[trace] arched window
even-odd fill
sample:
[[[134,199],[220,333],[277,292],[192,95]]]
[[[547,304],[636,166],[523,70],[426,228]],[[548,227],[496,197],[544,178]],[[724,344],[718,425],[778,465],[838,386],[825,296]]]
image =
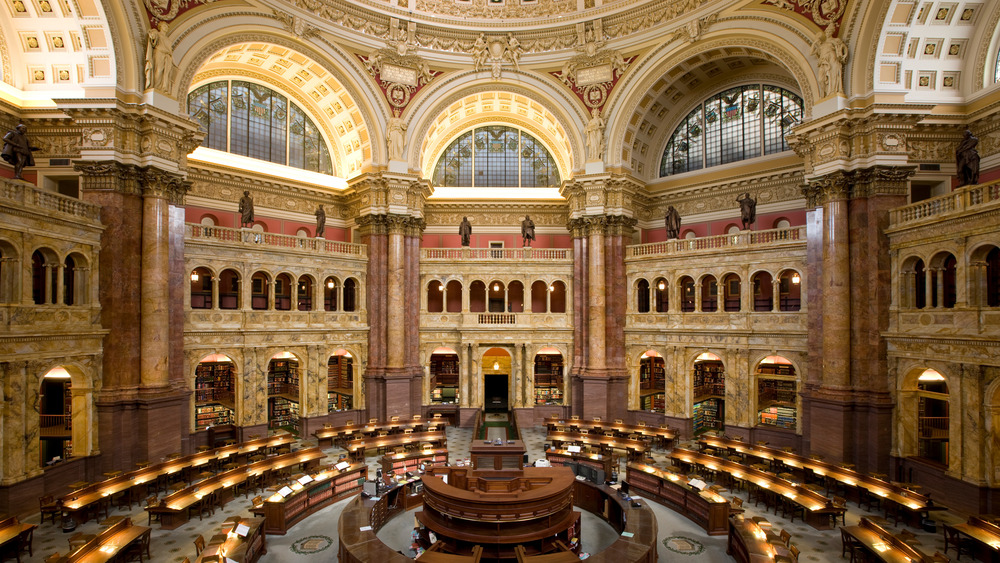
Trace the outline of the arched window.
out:
[[[995,247],[986,255],[986,293],[985,304],[989,307],[996,307],[1000,306],[1000,248]]]
[[[667,176],[789,150],[784,136],[788,128],[801,121],[803,114],[803,101],[799,96],[782,88],[769,85],[754,84],[735,87],[711,97],[690,112],[672,134],[663,153],[660,175]]]
[[[192,309],[210,309],[213,307],[212,298],[213,287],[212,286],[212,277],[210,272],[207,268],[199,267],[193,270],[190,277],[190,297],[191,301],[190,305]]]
[[[723,307],[725,312],[739,312],[741,309],[741,281],[738,275],[734,274],[730,274],[725,277],[723,282],[724,300]]]
[[[654,298],[655,306],[655,312],[662,313],[668,312],[669,304],[669,286],[665,278],[660,278],[656,281]]]
[[[303,275],[298,279],[297,296],[297,310],[302,311],[309,311],[313,310],[313,280],[311,276]]]
[[[446,305],[446,311],[450,313],[458,313],[462,312],[462,296],[463,288],[462,283],[456,280],[450,280],[446,287],[446,296],[447,300]]]
[[[284,273],[277,276],[275,282],[275,310],[291,310],[291,288],[292,280],[289,275]]]
[[[324,283],[324,311],[336,311],[338,306],[338,302],[339,284],[337,279],[333,277],[327,277]]]
[[[348,278],[344,283],[344,287],[343,302],[344,306],[343,310],[346,312],[352,312],[356,310],[356,298],[357,282],[352,278]]]
[[[452,187],[546,187],[560,185],[560,177],[554,160],[544,145],[528,133],[508,126],[492,125],[475,129],[461,135],[447,147],[438,160],[434,170],[433,181],[437,186]]]
[[[773,310],[774,303],[773,294],[773,283],[771,274],[768,272],[758,272],[752,277],[754,312],[769,312]]]
[[[694,282],[692,278],[688,276],[685,276],[679,280],[679,286],[681,289],[681,312],[694,312],[696,303],[695,288]]]
[[[444,295],[445,287],[439,280],[432,280],[427,287],[427,311],[433,313],[444,312]]]
[[[302,169],[328,174],[334,173],[328,147],[319,129],[304,111],[279,93],[258,84],[236,80],[212,82],[199,87],[188,95],[188,113],[201,124],[206,134],[203,143],[205,147]]]
[[[555,281],[550,284],[548,288],[549,293],[550,309],[551,313],[566,313],[566,285],[561,281]]]
[[[650,299],[649,282],[644,279],[640,279],[637,285],[637,290],[636,300],[638,313],[646,313],[650,312]]]
[[[947,383],[943,375],[933,369],[927,369],[917,379],[917,407],[918,441],[917,456],[947,465],[949,461],[949,432],[950,426],[949,403],[949,392]]]
[[[267,310],[269,307],[269,279],[266,273],[258,272],[251,277],[251,308],[255,310]]]
[[[508,289],[508,303],[507,308],[508,312],[512,312],[517,313],[524,312],[525,300],[524,284],[516,279],[510,282]]]
[[[718,284],[715,276],[707,275],[701,281],[702,304],[701,309],[702,312],[714,312],[718,310]]]
[[[798,272],[794,270],[786,270],[779,275],[779,311],[799,311],[801,307],[801,297],[802,291],[801,282],[801,278]]]
[[[235,271],[231,269],[226,269],[221,272],[219,282],[219,309],[234,310],[241,308],[240,297],[240,281],[239,274]]]

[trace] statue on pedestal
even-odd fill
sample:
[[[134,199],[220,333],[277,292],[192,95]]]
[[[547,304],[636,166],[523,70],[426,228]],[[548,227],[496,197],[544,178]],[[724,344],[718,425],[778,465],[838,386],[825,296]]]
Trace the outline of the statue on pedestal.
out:
[[[522,246],[531,247],[531,242],[535,240],[535,225],[527,214],[521,224],[522,242]]]
[[[34,166],[35,162],[31,151],[39,150],[39,148],[30,146],[29,140],[27,136],[27,128],[23,123],[19,123],[14,129],[7,132],[3,138],[4,142],[1,155],[3,159],[14,167],[14,179],[23,179],[22,174],[24,166]]]
[[[979,183],[979,178],[980,156],[978,152],[977,147],[979,140],[973,135],[969,129],[966,129],[963,140],[959,143],[956,149],[957,174],[959,181],[959,186],[974,185]]]
[[[389,119],[387,127],[388,147],[388,153],[389,159],[398,161],[403,159],[405,139],[406,124],[399,115],[398,110],[394,110],[394,115]]]
[[[461,237],[461,244],[464,248],[470,246],[471,240],[472,227],[470,222],[468,221],[467,217],[464,216],[459,228],[459,233]]]
[[[748,226],[756,222],[756,209],[757,199],[750,196],[749,191],[736,198],[740,205],[742,228],[743,230],[747,230]]]
[[[241,215],[241,227],[253,225],[254,219],[254,202],[248,191],[244,191],[244,196],[240,198],[238,211]]]
[[[315,236],[318,238],[323,238],[325,232],[326,214],[322,204],[321,203],[315,212],[316,220],[316,231]]]
[[[676,239],[680,237],[681,219],[679,213],[673,206],[669,206],[666,213],[665,219],[666,235],[668,240],[672,239]]]

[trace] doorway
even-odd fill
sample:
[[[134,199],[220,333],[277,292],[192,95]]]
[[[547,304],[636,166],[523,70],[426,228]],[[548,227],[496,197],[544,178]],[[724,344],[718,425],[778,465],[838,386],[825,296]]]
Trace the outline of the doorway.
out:
[[[509,378],[511,371],[511,358],[508,352],[499,348],[491,348],[483,355],[484,393],[484,410],[488,413],[507,412],[509,407]]]

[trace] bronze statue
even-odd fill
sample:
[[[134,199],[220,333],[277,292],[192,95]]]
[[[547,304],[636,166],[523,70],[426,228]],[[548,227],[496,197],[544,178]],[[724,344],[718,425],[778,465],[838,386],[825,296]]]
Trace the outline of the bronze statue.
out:
[[[23,123],[19,123],[14,129],[7,132],[3,138],[4,144],[1,155],[4,160],[14,166],[14,179],[23,179],[22,174],[24,166],[34,166],[35,162],[31,151],[39,150],[39,148],[30,146],[29,140],[27,136],[27,128]]]
[[[321,203],[315,212],[316,220],[316,231],[315,236],[318,238],[323,238],[325,230],[326,216],[325,211]]]
[[[957,173],[959,181],[959,186],[974,185],[979,183],[979,178],[980,156],[978,152],[977,147],[979,140],[973,135],[969,129],[966,129],[963,140],[959,143],[956,149]]]
[[[471,240],[472,227],[470,222],[468,221],[467,217],[464,216],[459,228],[459,233],[461,237],[461,244],[464,248],[470,246]]]
[[[756,206],[757,202],[756,198],[752,198],[748,191],[737,198],[740,205],[742,229],[747,231],[748,225],[755,223],[756,217]]]
[[[253,200],[248,191],[244,191],[244,196],[240,199],[238,211],[241,215],[241,227],[252,225],[254,221],[254,205]]]
[[[535,225],[527,214],[522,222],[521,228],[522,238],[522,245],[529,247],[531,246],[531,242],[535,240]]]
[[[669,206],[665,218],[666,235],[668,240],[671,239],[676,239],[680,237],[681,219],[679,213],[673,206]]]

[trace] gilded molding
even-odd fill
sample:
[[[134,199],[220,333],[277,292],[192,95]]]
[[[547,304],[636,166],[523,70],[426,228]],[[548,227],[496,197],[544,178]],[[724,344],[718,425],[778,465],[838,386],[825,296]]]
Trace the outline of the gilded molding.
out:
[[[82,190],[87,191],[111,191],[127,195],[142,195],[141,180],[141,171],[134,165],[123,164],[115,161],[76,161],[74,165],[74,170],[80,173],[82,180]]]

